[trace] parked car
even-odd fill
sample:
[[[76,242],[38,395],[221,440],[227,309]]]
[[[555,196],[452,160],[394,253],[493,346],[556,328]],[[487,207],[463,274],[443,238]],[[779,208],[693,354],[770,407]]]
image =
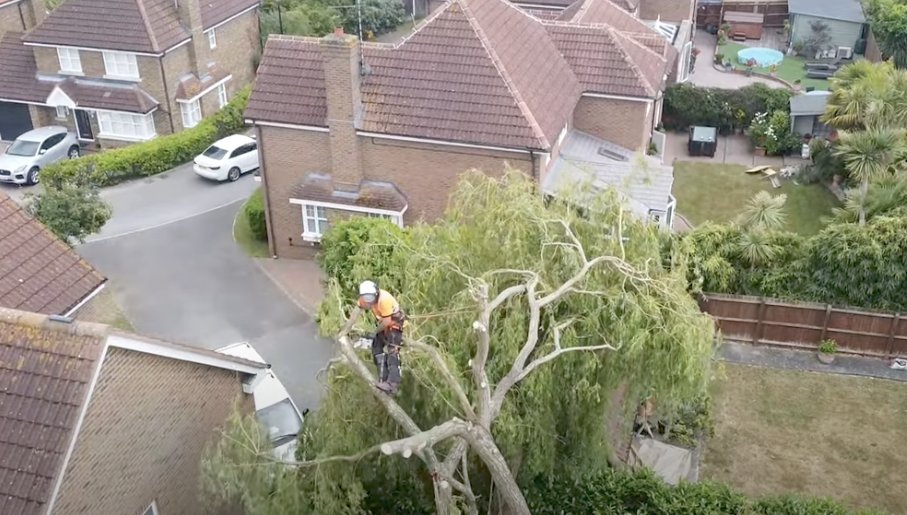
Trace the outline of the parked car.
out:
[[[21,135],[9,146],[4,154],[0,155],[0,182],[30,185],[38,183],[40,169],[65,158],[80,158],[81,151],[77,136],[62,126],[48,126],[29,131]]]
[[[259,156],[256,141],[248,136],[240,135],[231,135],[216,142],[194,159],[194,172],[204,178],[220,181],[237,181],[241,175],[259,168]]]
[[[260,423],[267,431],[277,459],[285,461],[295,461],[295,455],[298,444],[298,437],[302,430],[304,422],[304,415],[300,412],[283,385],[269,368],[265,376],[253,390],[253,396],[257,418]],[[266,363],[248,342],[242,342],[216,350],[221,353],[255,362]]]

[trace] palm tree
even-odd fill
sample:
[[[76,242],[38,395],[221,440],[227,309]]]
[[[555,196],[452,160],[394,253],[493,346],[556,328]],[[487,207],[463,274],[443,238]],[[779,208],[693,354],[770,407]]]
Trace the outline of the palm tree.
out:
[[[838,130],[858,130],[873,127],[903,127],[907,121],[907,70],[897,70],[891,62],[872,63],[863,59],[840,69],[831,80],[831,92],[822,121]]]
[[[856,189],[848,191],[842,207],[832,208],[832,216],[823,219],[823,223],[853,223],[858,221],[861,206],[865,205],[867,222],[876,216],[888,216],[897,209],[903,207],[907,207],[907,176],[899,175],[898,176],[884,177],[870,184],[866,198],[862,197],[860,190]]]
[[[904,169],[904,160],[907,155],[907,144],[905,140],[907,133],[904,129],[884,128],[871,128],[867,130],[840,132],[839,138],[835,153],[843,158],[846,169],[849,173],[851,178],[860,181],[860,192],[859,223],[862,227],[866,221],[866,201],[870,182]]]
[[[773,259],[778,254],[779,247],[771,241],[769,233],[763,230],[757,229],[753,229],[741,232],[738,243],[738,250],[742,258],[749,262],[752,269]]]
[[[759,191],[748,203],[738,220],[738,224],[745,229],[767,230],[770,231],[779,230],[783,228],[786,218],[786,214],[783,208],[786,201],[786,195],[782,194],[781,195],[773,196],[766,191]]]

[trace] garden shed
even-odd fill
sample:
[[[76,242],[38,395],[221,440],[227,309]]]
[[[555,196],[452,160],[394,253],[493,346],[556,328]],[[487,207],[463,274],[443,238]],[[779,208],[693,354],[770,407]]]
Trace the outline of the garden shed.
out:
[[[866,24],[862,6],[859,0],[789,0],[788,5],[790,16],[791,43],[807,41],[815,35],[814,27],[817,22],[827,26],[827,42],[823,45],[828,49],[848,48],[857,53],[861,53],[865,44],[859,44],[863,36]]]
[[[825,112],[827,102],[830,92],[826,91],[814,91],[809,93],[792,96],[790,102],[791,131],[798,134],[805,135],[809,134],[814,137],[830,137],[832,129],[819,119]]]
[[[750,12],[726,11],[724,14],[724,23],[730,25],[730,32],[727,37],[736,38],[741,35],[747,39],[761,39],[763,31],[764,19],[764,15],[760,13]]]

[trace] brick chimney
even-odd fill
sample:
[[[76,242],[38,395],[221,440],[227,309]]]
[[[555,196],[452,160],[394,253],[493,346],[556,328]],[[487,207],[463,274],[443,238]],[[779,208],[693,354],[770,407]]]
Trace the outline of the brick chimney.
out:
[[[322,38],[320,44],[324,68],[332,169],[335,189],[341,190],[356,191],[362,178],[360,157],[356,129],[361,119],[362,109],[360,86],[361,74],[359,41],[355,36],[343,34],[343,28],[336,28],[334,32]]]
[[[48,11],[44,0],[32,0],[29,2],[24,2],[20,3],[19,7],[22,18],[26,26],[25,29],[29,30],[41,24],[48,15]]]
[[[191,63],[193,70],[199,78],[203,77],[208,71],[208,63],[210,60],[210,49],[207,37],[204,33],[199,0],[174,0],[177,8],[180,20],[189,31],[191,36],[190,55]]]

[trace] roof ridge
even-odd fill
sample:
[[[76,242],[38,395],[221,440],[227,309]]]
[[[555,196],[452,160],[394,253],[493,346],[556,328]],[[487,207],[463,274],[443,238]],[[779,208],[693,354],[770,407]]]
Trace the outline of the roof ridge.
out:
[[[596,0],[583,0],[583,2],[580,6],[578,16],[569,21],[573,23],[579,23],[582,19],[587,13],[591,3]]]
[[[135,2],[147,34],[149,38],[152,48],[156,52],[160,52],[161,49],[153,30],[142,0],[135,0]]]
[[[657,95],[656,89],[645,76],[639,68],[634,59],[629,54],[623,44],[628,41],[642,48],[646,47],[620,33],[620,31],[612,28],[608,30],[620,54],[630,67],[634,73],[638,80],[640,80],[647,92],[653,96]],[[665,60],[650,50],[649,52],[663,60]]]
[[[421,31],[432,22],[446,12],[449,8],[456,0],[447,0],[443,6],[437,9],[417,25],[411,33],[405,36],[397,43],[370,43],[370,45],[390,45],[394,49],[398,48],[408,41],[419,32]]]
[[[102,324],[91,322],[75,320],[71,322],[58,322],[53,320],[47,315],[2,307],[0,307],[0,323],[7,323],[13,325],[33,328],[44,331],[52,331],[61,332],[72,335],[103,339],[107,337],[109,326]]]
[[[531,131],[544,148],[550,148],[550,144],[536,119],[523,98],[490,42],[468,6],[461,0],[453,0],[450,5],[455,4],[459,5],[476,35],[508,89],[524,117],[529,123]],[[539,22],[539,20],[523,12],[508,1],[501,0],[530,18],[535,22]]]

